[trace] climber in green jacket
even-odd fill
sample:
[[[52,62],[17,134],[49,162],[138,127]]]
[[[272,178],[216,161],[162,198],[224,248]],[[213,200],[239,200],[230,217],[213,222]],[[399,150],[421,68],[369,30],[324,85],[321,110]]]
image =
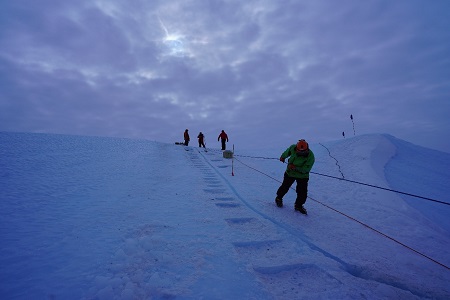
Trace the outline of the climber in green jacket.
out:
[[[297,211],[303,214],[307,214],[307,212],[303,205],[306,202],[309,177],[309,173],[315,161],[314,153],[309,149],[309,145],[305,140],[301,139],[297,143],[292,145],[281,154],[280,161],[285,162],[286,158],[288,158],[288,165],[284,175],[283,182],[277,191],[277,195],[275,201],[278,207],[283,207],[283,198],[284,196],[295,181],[297,182],[296,190],[297,196],[294,208]]]

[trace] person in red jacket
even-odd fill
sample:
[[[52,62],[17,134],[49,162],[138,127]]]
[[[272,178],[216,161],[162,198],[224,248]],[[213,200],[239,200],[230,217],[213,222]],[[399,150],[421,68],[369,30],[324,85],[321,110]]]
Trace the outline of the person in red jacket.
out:
[[[226,148],[226,142],[228,142],[228,137],[224,130],[222,130],[218,137],[218,141],[221,140],[222,150],[225,150]]]
[[[184,133],[184,145],[187,146],[188,146],[189,140],[190,142],[190,137],[188,131],[188,129],[186,129]]]

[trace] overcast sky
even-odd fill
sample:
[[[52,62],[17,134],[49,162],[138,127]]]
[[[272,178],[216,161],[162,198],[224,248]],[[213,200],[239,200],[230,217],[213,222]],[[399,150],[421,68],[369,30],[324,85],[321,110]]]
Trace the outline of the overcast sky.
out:
[[[263,147],[280,147],[281,151],[302,137],[313,143],[342,139],[342,131],[348,137],[354,136],[352,114],[356,134],[375,133],[388,133],[418,145],[450,152],[450,0],[320,0],[263,1],[245,0],[76,0],[5,0],[0,2],[0,130],[140,138],[171,143],[183,140],[183,132],[188,127],[193,145],[200,130],[205,134],[207,146],[221,147],[216,138],[223,128],[229,135],[230,143],[242,148]]]

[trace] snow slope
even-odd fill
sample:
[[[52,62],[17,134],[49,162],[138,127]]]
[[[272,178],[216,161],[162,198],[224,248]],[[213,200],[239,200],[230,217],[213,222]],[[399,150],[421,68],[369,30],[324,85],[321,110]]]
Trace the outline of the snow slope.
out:
[[[284,208],[275,207],[273,200],[286,166],[277,159],[289,144],[276,151],[236,151],[234,160],[223,158],[220,149],[209,149],[208,153],[197,148],[139,140],[21,133],[0,133],[0,299],[341,299],[450,299],[450,242],[450,206],[360,184],[356,182],[402,191],[450,203],[450,154],[414,146],[389,135],[366,135],[311,146],[317,158],[309,184],[308,217],[293,211],[295,191],[286,194]]]

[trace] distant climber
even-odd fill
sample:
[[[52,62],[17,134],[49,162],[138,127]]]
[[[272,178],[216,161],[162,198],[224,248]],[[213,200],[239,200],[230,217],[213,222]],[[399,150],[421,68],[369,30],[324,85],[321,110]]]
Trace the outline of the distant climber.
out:
[[[190,139],[189,132],[188,134],[188,129],[186,129],[184,133],[184,145],[187,146],[188,146]]]
[[[218,137],[218,141],[221,140],[222,150],[225,150],[226,148],[226,142],[228,142],[228,137],[224,130],[222,130]]]
[[[205,147],[204,138],[204,134],[201,132],[200,132],[197,138],[198,138],[199,147],[202,147],[207,148]]]
[[[281,154],[280,161],[284,163],[287,157],[288,159],[288,165],[284,174],[283,182],[277,191],[275,201],[278,207],[283,207],[283,198],[295,181],[297,182],[296,191],[297,195],[295,203],[294,209],[299,212],[306,215],[307,212],[303,205],[306,201],[307,197],[308,184],[310,171],[315,161],[314,153],[309,149],[309,145],[305,140],[301,139],[297,143],[290,146]]]

